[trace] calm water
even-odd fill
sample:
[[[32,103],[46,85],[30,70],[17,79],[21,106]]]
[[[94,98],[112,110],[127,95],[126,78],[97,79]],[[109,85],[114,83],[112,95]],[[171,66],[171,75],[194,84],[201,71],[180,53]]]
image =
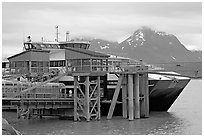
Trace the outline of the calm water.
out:
[[[107,120],[103,116],[101,121],[94,121],[88,122],[84,121],[78,122],[74,122],[71,120],[60,120],[57,118],[34,119],[28,120],[21,119],[19,120],[15,118],[16,114],[12,112],[3,112],[3,114],[12,125],[23,134],[42,134],[40,135],[47,134],[81,134],[140,134],[144,135],[151,134],[164,134],[168,135],[171,134],[187,135],[185,134],[194,135],[202,135],[202,80],[192,80],[187,86],[173,105],[168,112],[150,112],[150,118],[131,121],[129,121],[126,119],[121,119],[121,117],[115,117],[111,120]]]

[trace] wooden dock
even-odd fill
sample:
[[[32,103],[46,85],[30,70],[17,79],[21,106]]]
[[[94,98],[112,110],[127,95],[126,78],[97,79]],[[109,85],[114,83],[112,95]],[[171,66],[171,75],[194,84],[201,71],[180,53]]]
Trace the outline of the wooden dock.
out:
[[[17,117],[25,116],[29,118],[33,115],[37,115],[41,117],[47,115],[63,115],[67,114],[70,109],[75,121],[83,119],[87,121],[94,120],[101,120],[101,102],[100,95],[101,97],[100,77],[105,75],[109,72],[108,67],[108,59],[109,55],[104,54],[82,49],[74,48],[66,48],[65,51],[66,68],[66,72],[38,84],[32,87],[25,89],[18,93],[12,98],[3,99],[4,102],[9,102],[13,105],[17,105]],[[119,78],[109,110],[108,114],[107,119],[111,119],[116,105],[118,96],[122,86],[122,94],[123,118],[128,118],[129,120],[133,120],[138,118],[149,117],[149,103],[148,80],[148,70],[147,66],[139,65],[137,66],[128,66],[120,72],[115,72],[119,77]],[[32,90],[47,83],[54,81],[62,77],[69,75],[74,76],[74,94],[73,98],[68,98],[61,96],[58,91],[57,96],[48,97],[44,95],[40,97],[37,94],[33,96],[28,96]],[[46,65],[49,60],[48,52],[39,52],[35,50],[31,50],[24,53],[18,54],[14,56],[10,57],[10,61],[15,63],[19,61],[19,59],[24,59],[27,54],[32,54],[37,53],[44,58],[45,68],[47,68]],[[43,62],[36,56],[30,56],[29,64],[36,63],[35,58],[38,59],[39,64]],[[32,68],[32,65],[25,68],[28,70],[41,70],[41,67],[37,68]],[[34,74],[38,76],[38,72],[34,71],[30,71]],[[19,96],[22,98],[14,98]],[[31,62],[34,60],[35,62]],[[47,69],[45,70],[47,73]]]

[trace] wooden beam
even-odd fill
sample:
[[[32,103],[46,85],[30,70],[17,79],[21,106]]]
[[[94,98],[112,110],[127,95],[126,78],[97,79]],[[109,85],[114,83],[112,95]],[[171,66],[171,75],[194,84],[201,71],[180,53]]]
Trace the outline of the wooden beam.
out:
[[[129,120],[134,120],[134,110],[133,95],[133,74],[128,74],[128,110]]]
[[[97,96],[98,100],[97,99],[98,103],[97,101],[98,105],[97,103],[98,113],[98,118],[100,121],[101,117],[101,111],[100,107],[101,109],[100,100],[100,76],[97,76],[97,82],[98,88],[97,89],[98,95],[97,93],[98,97]]]
[[[77,121],[78,117],[77,119],[78,115],[77,117],[78,113],[77,115],[77,102],[78,101],[77,97],[78,99],[77,94],[77,84],[78,86],[77,81],[77,76],[74,76],[74,121]]]
[[[144,100],[142,100],[140,104],[141,104],[140,107],[140,116],[144,118],[147,117],[149,117],[149,97],[148,82],[148,74],[146,73],[144,74],[142,74],[140,80],[141,78],[140,83],[140,94],[144,95]]]
[[[90,82],[89,81],[89,76],[86,76],[85,89],[85,110],[86,120],[89,121],[90,121],[90,104],[89,91]]]
[[[134,75],[134,98],[135,98],[134,102],[135,108],[134,106],[135,111],[134,116],[136,119],[139,118],[140,118],[140,102],[139,98],[140,100],[139,95],[139,74],[138,73]]]
[[[113,98],[111,102],[111,103],[108,114],[107,119],[111,119],[114,111],[115,107],[118,97],[122,82],[123,78],[123,75],[120,75],[116,88],[114,93]]]
[[[123,104],[122,104],[123,118],[127,118],[127,75],[124,75],[122,86],[122,100]]]
[[[149,90],[148,83],[149,85],[148,80],[148,73],[145,73],[144,76],[144,87],[145,91],[144,89],[145,95],[144,99],[145,97],[145,116],[146,118],[149,117]]]

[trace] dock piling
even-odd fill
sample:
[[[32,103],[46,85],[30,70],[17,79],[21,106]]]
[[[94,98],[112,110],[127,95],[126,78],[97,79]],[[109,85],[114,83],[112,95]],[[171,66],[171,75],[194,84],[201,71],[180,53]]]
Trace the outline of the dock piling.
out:
[[[111,119],[113,114],[118,97],[120,90],[121,85],[122,87],[122,114],[123,118],[127,118],[131,121],[135,119],[144,118],[149,117],[149,99],[148,80],[148,76],[147,67],[143,66],[140,67],[142,68],[133,68],[124,72],[117,73],[121,75],[120,76],[115,90],[109,110],[108,114],[107,119]]]
[[[134,117],[137,119],[138,118],[140,118],[140,104],[139,89],[139,74],[138,73],[134,75],[134,103],[135,107],[134,108],[135,112],[134,115],[135,113]]]
[[[89,80],[89,76],[86,76],[85,79],[85,110],[86,120],[89,121],[90,121],[90,112],[89,114],[90,110],[90,104],[89,91],[89,87],[90,85]]]
[[[133,95],[133,74],[129,74],[128,77],[128,114],[129,118],[128,116],[129,120],[134,120],[134,110]]]
[[[127,75],[124,75],[122,86],[122,104],[123,118],[127,118]]]
[[[122,82],[123,78],[123,75],[120,75],[116,88],[114,93],[113,98],[111,102],[111,103],[108,114],[107,119],[111,119],[114,111],[115,107],[118,97]]]
[[[144,99],[141,101],[140,106],[140,116],[144,118],[150,117],[149,116],[149,97],[148,82],[148,75],[147,73],[143,73],[142,75],[141,73],[140,80],[141,78],[139,85],[140,83],[140,93],[143,97]]]

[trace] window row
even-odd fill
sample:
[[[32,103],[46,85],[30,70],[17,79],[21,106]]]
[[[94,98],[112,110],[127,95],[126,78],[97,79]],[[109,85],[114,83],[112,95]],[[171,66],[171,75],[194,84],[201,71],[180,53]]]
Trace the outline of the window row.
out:
[[[31,63],[31,67],[49,67],[49,62],[39,61],[32,61]]]
[[[65,60],[60,60],[62,61],[50,61],[50,67],[64,67],[65,65]]]

